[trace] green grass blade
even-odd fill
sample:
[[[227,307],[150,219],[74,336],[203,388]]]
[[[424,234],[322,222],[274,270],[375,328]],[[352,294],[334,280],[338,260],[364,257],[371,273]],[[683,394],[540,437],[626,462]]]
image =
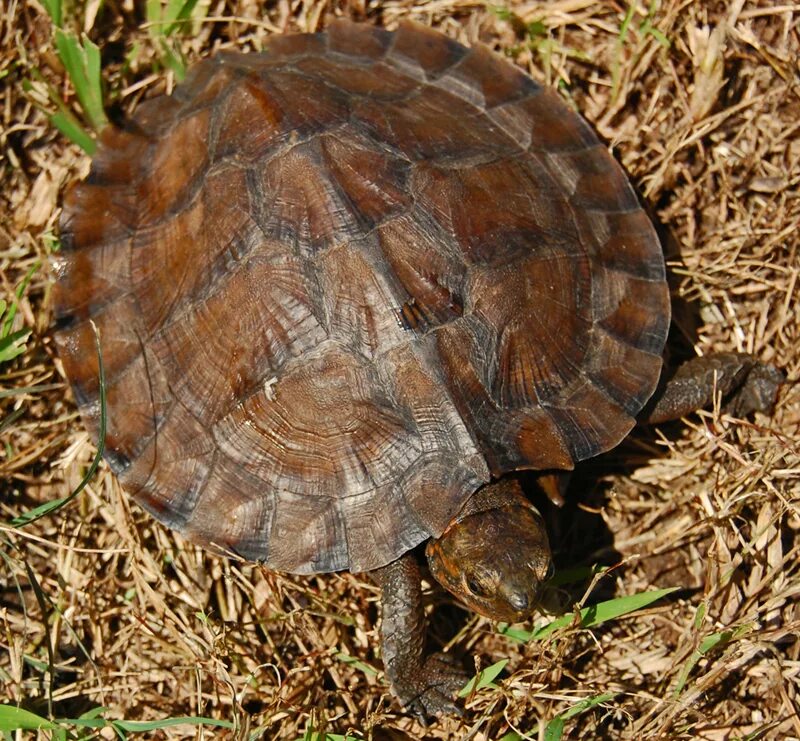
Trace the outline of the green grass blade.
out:
[[[620,26],[618,33],[618,43],[624,43],[627,37],[628,31],[636,10],[636,3],[629,3],[625,16]]]
[[[169,23],[164,27],[163,34],[168,37],[183,27],[186,21],[190,19],[192,13],[197,4],[197,0],[169,0],[165,10],[163,19]]]
[[[180,55],[170,47],[170,42],[165,38],[160,38],[161,57],[163,62],[175,75],[178,81],[183,81],[186,73],[186,67],[184,62]]]
[[[15,289],[13,303],[9,306],[4,299],[0,308],[0,317],[2,320],[0,327],[0,337],[5,337],[9,335],[15,318],[18,306],[34,274],[41,266],[40,262],[36,261],[31,267]]]
[[[44,80],[38,70],[30,69],[31,77],[38,83],[45,86],[49,100],[59,109],[53,114],[38,102],[34,103],[48,115],[51,123],[74,143],[79,146],[90,155],[94,153],[96,145],[91,136],[71,111],[56,90]],[[30,93],[34,83],[26,79],[23,83],[23,89]]]
[[[379,673],[374,668],[352,656],[339,651],[335,656],[336,659],[357,669],[369,676],[375,676]]]
[[[96,144],[94,140],[81,125],[75,116],[68,112],[64,111],[59,111],[50,116],[50,122],[63,134],[71,141],[82,149],[89,155],[93,155],[96,150]]]
[[[694,650],[683,666],[678,676],[675,688],[672,693],[673,699],[677,698],[682,692],[694,667],[708,652],[719,646],[724,646],[738,639],[747,633],[753,628],[752,624],[748,623],[735,628],[714,633],[708,636],[703,640],[698,648]]]
[[[145,7],[145,16],[149,33],[154,36],[159,35],[163,32],[162,21],[162,8],[160,0],[147,0]]]
[[[611,692],[584,699],[578,702],[567,710],[553,718],[546,726],[544,736],[545,741],[559,741],[562,737],[565,725],[565,721],[598,705],[614,698],[618,693]]]
[[[0,423],[0,434],[4,431],[20,417],[24,414],[25,410],[24,408],[18,408],[6,416]]]
[[[114,720],[107,723],[115,728],[125,732],[133,732],[137,733],[160,730],[180,725],[203,726],[208,726],[229,729],[234,729],[234,723],[230,721],[205,717],[191,716],[184,716],[182,717],[170,718],[153,721],[136,721]]]
[[[22,329],[0,338],[0,364],[9,361],[25,352],[26,348],[25,343],[31,333],[31,329]]]
[[[22,527],[28,525],[55,510],[65,505],[77,496],[85,487],[93,477],[102,459],[104,449],[107,420],[105,373],[100,342],[100,335],[95,323],[91,320],[91,324],[95,337],[95,344],[98,361],[100,408],[99,440],[97,452],[88,470],[76,489],[66,497],[45,503],[11,520],[11,527]]]
[[[588,628],[639,610],[677,590],[677,587],[644,592],[598,603],[584,608],[579,611],[580,627]],[[571,625],[575,621],[576,615],[571,613],[560,617],[532,631],[526,631],[514,628],[501,628],[500,632],[522,642],[533,640],[542,640],[558,630]]]
[[[89,89],[93,96],[92,103],[97,106],[102,123],[106,123],[107,121],[103,107],[101,64],[101,54],[98,46],[92,42],[88,37],[84,36],[84,41],[83,45],[85,62],[86,76],[89,85]]]
[[[459,691],[458,696],[462,698],[467,697],[475,691],[488,687],[495,688],[494,681],[503,670],[508,663],[509,659],[503,659],[481,671],[469,680],[469,682]]]
[[[20,387],[16,387],[9,389],[4,389],[0,390],[0,399],[2,399],[25,394],[31,394],[60,389],[64,387],[64,384],[60,383],[56,383],[52,384],[43,384],[35,386]]]
[[[62,4],[61,0],[42,0],[42,3],[51,19],[52,23],[57,27],[61,27],[63,21]]]
[[[565,722],[559,715],[549,722],[545,730],[544,737],[544,741],[558,741],[562,738]]]
[[[9,732],[20,730],[37,730],[41,729],[54,730],[58,728],[57,724],[31,712],[15,706],[5,704],[0,706],[0,731]]]
[[[562,718],[566,720],[598,705],[609,701],[615,698],[620,693],[608,692],[581,700],[564,712],[559,714]]]
[[[99,49],[91,40],[84,36],[82,43],[72,34],[56,29],[55,35],[56,47],[60,58],[66,69],[88,122],[93,129],[100,130],[108,123],[103,106],[101,59]]]

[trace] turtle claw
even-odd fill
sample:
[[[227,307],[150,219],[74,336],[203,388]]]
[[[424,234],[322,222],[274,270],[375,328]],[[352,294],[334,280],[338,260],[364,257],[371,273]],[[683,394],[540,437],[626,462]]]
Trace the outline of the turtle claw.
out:
[[[428,718],[444,715],[463,717],[463,711],[456,703],[454,698],[470,677],[450,654],[438,653],[429,657],[416,677],[400,686],[395,685],[393,689],[403,705],[416,716],[422,724],[427,725]]]

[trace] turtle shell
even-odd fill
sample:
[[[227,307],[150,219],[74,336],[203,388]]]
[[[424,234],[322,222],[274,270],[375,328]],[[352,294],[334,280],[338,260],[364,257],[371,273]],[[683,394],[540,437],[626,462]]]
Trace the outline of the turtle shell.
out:
[[[106,129],[87,179],[67,193],[61,224],[62,249],[54,295],[57,345],[87,427],[97,437],[100,412],[98,365],[90,319],[99,329],[107,383],[106,459],[126,490],[157,518],[199,543],[296,573],[378,568],[443,529],[476,489],[492,478],[517,469],[564,469],[614,446],[626,435],[657,382],[669,319],[668,295],[660,243],[622,170],[582,118],[552,93],[482,46],[469,49],[425,27],[405,23],[395,32],[337,21],[325,33],[275,36],[259,54],[221,53],[196,65],[173,95],[145,102],[124,129]]]

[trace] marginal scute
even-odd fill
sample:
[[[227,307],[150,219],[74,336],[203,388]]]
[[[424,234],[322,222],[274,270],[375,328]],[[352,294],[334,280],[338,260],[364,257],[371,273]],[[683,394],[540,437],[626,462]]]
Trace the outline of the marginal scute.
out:
[[[64,210],[61,221],[61,239],[62,249],[69,252],[78,247],[97,244],[108,241],[122,241],[131,234],[136,224],[136,196],[127,185],[111,186],[99,185],[83,182],[74,185],[68,189],[64,198]]]
[[[624,413],[622,409],[599,389],[587,381],[576,381],[568,393],[563,394],[558,406],[547,406],[546,410],[556,423],[570,451],[573,461],[580,461],[595,455],[602,449],[609,433],[621,440],[635,424],[635,420]]]
[[[106,127],[100,135],[100,146],[92,162],[91,170],[86,180],[87,184],[108,186],[110,185],[125,186],[138,177],[143,162],[147,161],[152,140],[145,136],[121,129]]]
[[[273,34],[265,41],[265,55],[249,55],[283,62],[293,59],[316,55],[324,55],[327,50],[327,38],[325,34]]]
[[[594,147],[583,149],[577,152],[561,152],[547,153],[543,155],[551,171],[570,195],[570,201],[576,209],[584,209],[631,212],[639,208],[635,194],[626,177],[608,153],[604,146],[598,143]]]
[[[103,310],[94,314],[93,319],[102,342],[103,363],[107,382],[112,382],[143,350],[143,339],[137,331],[139,310],[131,295],[126,295],[104,306]],[[96,349],[95,333],[89,320],[76,323],[66,331],[54,337],[67,375],[78,398],[93,402],[99,398],[99,361]]]
[[[110,449],[127,460],[137,460],[145,448],[158,433],[160,428],[170,415],[175,400],[170,390],[168,380],[154,353],[148,351],[144,354],[138,355],[115,379],[107,384],[106,391],[107,408],[114,409],[125,408],[125,415],[107,415],[106,443]],[[100,418],[99,399],[93,407],[94,412],[91,416],[94,431],[99,428]]]
[[[374,61],[382,58],[385,54],[392,41],[392,34],[382,29],[362,24],[355,24],[345,21],[337,21],[330,24],[327,32],[328,48],[330,52],[342,54],[352,58]]]
[[[664,338],[668,329],[670,314],[668,296],[665,290],[654,290],[653,281],[639,279],[608,271],[597,271],[602,274],[595,283],[593,294],[594,314],[596,323],[604,331],[650,354],[659,355],[663,348]]]
[[[484,46],[475,46],[445,75],[439,78],[436,84],[451,90],[453,83],[449,80],[457,80],[465,88],[471,88],[481,95],[474,97],[475,101],[480,100],[488,110],[498,105],[506,105],[516,100],[538,93],[540,86],[520,70],[507,63]],[[469,99],[473,96],[465,94],[465,98]]]
[[[655,387],[670,315],[659,240],[618,165],[581,117],[511,64],[480,46],[470,50],[422,26],[405,22],[396,33],[339,20],[324,33],[271,36],[261,54],[222,53],[195,66],[172,96],[145,101],[125,128],[103,132],[89,178],[65,195],[55,293],[55,341],[90,434],[99,435],[100,400],[93,320],[99,328],[107,397],[106,458],[127,491],[158,519],[207,547],[297,573],[382,567],[444,528],[475,491],[492,478],[520,469],[566,469],[619,443]]]
[[[565,433],[557,424],[551,415],[543,408],[535,408],[524,413],[519,419],[515,432],[515,439],[509,440],[506,449],[507,458],[503,463],[502,467],[492,472],[497,475],[507,470],[532,469],[536,470],[549,469],[572,470],[576,459]]]
[[[171,527],[181,530],[192,515],[201,492],[205,489],[209,475],[213,469],[217,452],[207,429],[180,403],[173,405],[169,415],[120,477],[120,481],[125,489],[131,492],[145,508]]]
[[[53,308],[57,319],[69,317],[71,323],[80,322],[103,310],[106,305],[130,291],[129,256],[129,243],[101,242],[97,244],[88,244],[81,250],[75,252],[67,257],[63,254],[56,260],[54,265],[58,280],[54,287],[53,296]]]
[[[242,162],[252,161],[264,155],[279,141],[286,141],[290,135],[284,123],[284,113],[281,101],[276,98],[274,91],[262,83],[253,73],[242,78],[231,84],[235,87],[228,95],[227,105],[217,108],[215,115],[219,120],[216,140],[215,157],[219,158],[232,155]]]
[[[662,360],[660,355],[647,352],[639,347],[611,335],[596,326],[591,337],[592,346],[590,352],[594,360],[591,367],[586,370],[587,377],[610,398],[623,408],[629,416],[634,417],[653,392],[654,384],[661,372]]]
[[[228,457],[219,456],[186,522],[184,529],[185,535],[195,541],[208,544],[226,554],[233,554],[251,561],[272,562],[269,547],[269,537],[278,494],[268,481],[250,472]],[[226,513],[224,518],[220,518],[220,512]]]
[[[665,268],[662,255],[653,252],[650,246],[657,238],[654,227],[643,210],[624,213],[586,210],[581,213],[581,218],[576,220],[581,242],[588,245],[595,245],[594,258],[608,269],[628,274],[640,278],[660,282],[665,281]]]
[[[428,80],[435,80],[447,70],[459,62],[468,52],[466,48],[429,28],[417,23],[406,21],[400,25],[394,36],[394,42],[391,47],[390,57],[404,67],[409,66],[413,75],[413,65],[416,64]]]
[[[207,153],[210,113],[207,108],[177,122],[167,137],[153,145],[149,161],[142,167],[147,169],[135,188],[137,215],[137,226],[141,228],[159,221],[182,206],[181,202],[190,198],[193,189],[204,173],[208,163]]]

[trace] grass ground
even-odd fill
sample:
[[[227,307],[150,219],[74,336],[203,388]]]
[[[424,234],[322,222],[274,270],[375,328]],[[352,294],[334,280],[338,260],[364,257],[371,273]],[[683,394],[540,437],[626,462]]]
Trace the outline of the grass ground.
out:
[[[54,0],[6,0],[0,7],[0,292],[7,304],[0,318],[0,554],[1,698],[46,717],[158,721],[153,727],[63,725],[75,737],[140,732],[152,738],[429,738],[513,739],[526,738],[800,738],[799,562],[800,515],[800,304],[796,297],[800,255],[800,4],[773,2],[674,0],[635,3],[558,0],[493,7],[469,0],[353,2],[217,0],[188,5],[192,22],[174,23],[181,6],[93,0],[62,7]],[[376,589],[353,574],[292,578],[210,557],[159,526],[126,499],[104,465],[80,495],[57,512],[19,529],[12,518],[74,490],[96,453],[79,421],[49,336],[51,256],[63,186],[87,172],[88,158],[74,141],[90,146],[92,126],[124,116],[142,99],[172,88],[187,63],[224,46],[256,50],[271,32],[319,29],[334,14],[390,26],[411,16],[467,43],[485,42],[563,93],[592,122],[623,163],[661,227],[675,295],[674,354],[732,349],[749,351],[784,368],[790,376],[773,414],[742,422],[711,410],[678,424],[644,431],[579,474],[567,511],[551,516],[560,564],[616,565],[598,581],[586,602],[667,587],[680,588],[643,611],[592,628],[566,627],[536,642],[518,643],[485,620],[458,612],[436,591],[434,636],[487,666],[509,660],[494,686],[473,693],[463,719],[445,719],[426,729],[400,712],[388,695],[376,649]],[[104,88],[94,99],[92,46],[96,43]],[[66,57],[86,63],[82,81],[65,73]],[[207,718],[206,725],[164,723],[186,716]]]

